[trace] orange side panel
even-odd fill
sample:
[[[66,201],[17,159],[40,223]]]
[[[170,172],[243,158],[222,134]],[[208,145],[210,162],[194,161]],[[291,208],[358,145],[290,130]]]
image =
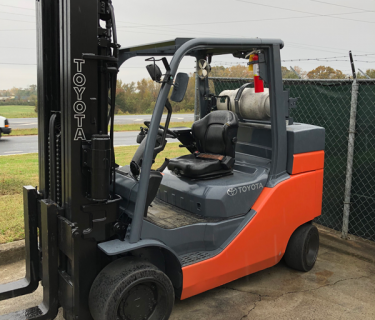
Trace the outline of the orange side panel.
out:
[[[295,154],[294,157],[293,164],[293,168],[292,175],[310,171],[322,169],[324,168],[324,158],[325,152],[323,151],[314,151],[316,152],[311,152],[299,154]]]
[[[183,289],[181,299],[185,299],[247,275],[275,265],[281,260],[290,237],[296,228],[320,215],[321,211],[323,180],[323,169],[294,176],[272,188],[265,188],[253,207],[257,214],[230,244],[218,255],[212,258],[183,268]]]

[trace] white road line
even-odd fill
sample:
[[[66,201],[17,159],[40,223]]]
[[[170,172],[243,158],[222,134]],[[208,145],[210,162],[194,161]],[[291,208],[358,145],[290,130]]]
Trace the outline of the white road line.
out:
[[[142,119],[134,119],[136,120],[132,120],[136,122],[137,121],[145,121]]]
[[[29,154],[27,153],[18,153],[16,154],[12,154],[0,155],[0,158],[2,156],[6,157],[7,156],[11,156],[20,155]]]
[[[3,152],[7,154],[12,153],[22,153],[25,151],[12,151],[8,152]]]

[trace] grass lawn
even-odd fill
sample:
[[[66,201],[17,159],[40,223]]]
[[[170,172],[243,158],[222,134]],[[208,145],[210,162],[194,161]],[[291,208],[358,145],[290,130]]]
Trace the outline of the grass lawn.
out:
[[[2,116],[8,118],[35,118],[37,117],[37,113],[35,113],[35,106],[12,105],[11,105],[7,106],[0,106],[0,116]]]
[[[35,129],[12,129],[12,131],[10,135],[8,136],[24,136],[37,135],[38,133],[38,129],[34,128]],[[10,123],[10,127],[12,126]]]
[[[0,106],[0,116],[2,116],[8,118],[35,118],[37,117],[37,113],[35,111],[35,106],[12,105],[7,105],[5,106]],[[181,113],[186,114],[195,113],[192,111],[184,111],[180,112],[174,112],[174,114],[179,114]],[[118,114],[121,115],[128,115],[126,114]]]
[[[22,187],[27,185],[38,186],[38,154],[28,154],[26,155],[6,156],[0,157],[0,244],[19,240],[24,238],[23,204]],[[173,158],[189,153],[185,148],[180,148],[178,143],[167,144],[165,151],[159,154],[154,165],[154,169],[160,167],[166,158]],[[115,148],[116,158],[116,162],[121,166],[129,164],[138,146],[130,146],[128,147],[119,147]]]
[[[140,124],[131,124],[119,125],[115,125],[114,130],[115,132],[134,131],[139,131],[141,126],[145,127],[143,123],[138,123]],[[37,129],[13,129],[11,135],[12,136],[22,136],[33,135],[37,135],[38,133]],[[170,124],[169,128],[178,127],[191,127],[193,123],[194,122],[178,122],[174,123],[170,123]],[[164,125],[164,123],[161,124]]]

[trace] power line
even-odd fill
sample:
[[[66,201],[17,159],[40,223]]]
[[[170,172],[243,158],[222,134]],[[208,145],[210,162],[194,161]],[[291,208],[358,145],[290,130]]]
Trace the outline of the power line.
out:
[[[6,5],[2,5],[0,4],[1,7],[8,7],[21,9],[35,11],[34,9],[21,7],[15,6]]]
[[[26,16],[35,17],[35,15],[20,14],[18,13],[4,12],[0,11],[0,13],[8,14],[17,15]]]
[[[363,9],[352,7],[336,4],[322,1],[315,0],[311,0],[309,1],[316,2],[326,4],[334,6],[342,7],[347,8],[359,10],[367,12],[375,12],[375,11],[371,10]]]
[[[313,46],[308,47],[299,45],[291,44],[289,44],[285,47],[286,49],[290,47],[292,48],[296,48],[306,50],[312,51],[310,50],[316,51],[330,53],[342,53],[342,50],[345,50],[343,49],[339,51],[334,51],[328,50],[318,49]]]
[[[331,47],[316,46],[312,45],[302,44],[296,43],[296,44],[313,48],[314,51],[318,51],[336,53],[341,53],[342,50],[346,50],[348,49],[343,49],[339,51],[338,50],[332,51],[317,49],[316,47],[326,48],[330,48]],[[144,24],[137,23],[128,21],[127,23],[136,24],[140,26],[143,26],[142,29],[148,29],[152,27],[155,28],[155,27],[160,28],[168,28],[169,30],[169,27],[163,26],[159,26]],[[180,30],[188,32],[198,32],[201,34],[208,34],[208,32],[207,31],[203,32],[195,30],[176,28],[175,27],[172,29],[176,30]],[[239,38],[243,38],[245,37],[240,37],[238,34],[234,35],[235,34],[221,33],[215,33],[209,32],[210,34],[227,35],[233,37]],[[284,41],[287,42],[289,47],[295,47],[306,50],[312,50],[310,49],[296,46],[292,45],[289,45],[290,42]],[[134,28],[139,26],[120,26],[117,28]],[[126,23],[125,21],[121,21],[117,21],[121,23]],[[172,34],[175,35],[175,33]],[[290,18],[285,18],[288,19]],[[275,19],[270,19],[273,20]]]
[[[292,42],[288,42],[288,43],[292,43],[301,45],[306,46],[317,47],[322,48],[335,49],[337,48],[335,47],[331,47],[316,45],[307,44],[299,43]],[[342,50],[349,50],[346,48],[338,48],[336,49]],[[359,51],[362,52],[364,51]],[[366,53],[368,53],[367,51]]]
[[[25,49],[36,50],[36,48],[32,48],[20,47],[0,47],[0,49]]]
[[[217,24],[217,22],[210,22],[206,23],[185,24],[163,25],[154,25],[134,26],[123,26],[118,28],[145,28],[156,27],[163,28],[171,26],[182,25],[213,24]],[[221,22],[222,23],[238,23],[255,21],[276,20],[297,19],[311,17],[316,17],[314,16],[305,16],[301,17],[279,18],[274,19],[270,18],[271,19],[246,20],[242,20]],[[317,48],[315,47],[328,48],[330,47],[317,46],[295,43],[296,44],[313,48],[312,50],[316,51],[333,52],[333,51],[315,49]],[[17,29],[13,30],[0,30],[1,31],[27,31],[36,30],[34,29]],[[36,23],[29,21],[21,20],[5,19],[1,19],[3,20],[21,22],[32,23]],[[151,34],[164,35],[169,35],[171,34],[161,33],[153,33]],[[143,33],[139,31],[136,31],[138,32],[133,31],[130,32],[135,33]],[[190,32],[198,32],[202,33],[203,32],[197,31],[190,30],[192,31]],[[143,32],[146,34],[150,34],[150,32]],[[186,29],[180,29],[185,31],[189,31]],[[233,36],[235,35],[229,34],[225,34],[228,35]],[[300,47],[298,48],[302,49],[306,48]],[[222,33],[217,33],[222,35],[224,34]],[[129,22],[133,24],[135,23],[133,22]],[[126,22],[120,21],[124,23]],[[294,45],[290,45],[291,47]]]
[[[134,33],[147,34],[162,35],[166,35],[170,36],[175,37],[176,33],[169,31],[172,33],[163,33],[164,32],[170,32],[167,30],[153,30],[157,32],[158,33],[154,33],[146,30],[144,29],[148,29],[151,27],[147,27],[140,29],[145,31],[144,32],[140,31],[126,31],[129,33]],[[199,33],[203,34],[202,32],[198,31],[192,31],[188,30],[190,31],[182,31],[183,33],[187,33],[189,32],[190,34],[196,32],[194,33]],[[212,33],[215,34],[219,35],[219,33]],[[177,30],[176,28],[173,29]],[[222,32],[221,35],[223,35]],[[120,26],[119,28],[121,28]],[[163,32],[161,33],[159,32]]]
[[[317,14],[310,12],[298,10],[286,8],[274,6],[267,4],[262,4],[254,2],[242,0],[236,0],[234,1],[241,2],[256,5],[260,6],[264,6],[268,8],[274,8],[282,10],[290,11],[295,12],[309,14],[313,14],[316,16],[328,17],[332,17],[338,19],[345,20],[349,20],[353,21],[369,23],[373,24],[374,22],[360,20],[347,18],[337,17],[337,15],[346,15],[348,14],[363,13],[367,11],[355,12],[348,13],[332,14],[328,14],[324,15],[320,14]]]
[[[333,57],[317,58],[301,59],[297,60],[299,61],[316,60],[324,60],[331,59],[344,58],[348,58],[348,56],[346,55],[344,56],[337,56]],[[368,54],[354,55],[352,55],[356,57],[361,56],[368,56],[375,55],[375,53],[371,53],[373,54]],[[284,61],[298,61],[296,60],[281,60]],[[348,61],[346,60],[339,60],[342,61]],[[336,60],[332,60],[330,61],[334,61]],[[359,61],[358,59],[357,61]]]
[[[225,24],[242,23],[253,22],[266,21],[287,20],[298,19],[313,18],[318,16],[315,13],[314,15],[306,16],[289,17],[281,18],[274,18],[243,20],[222,21],[218,22],[217,21],[213,22],[190,23],[173,24],[163,25],[150,25],[150,27],[171,27],[178,26],[199,25],[218,25]],[[118,28],[142,28],[144,27],[126,26],[122,26]],[[328,15],[318,15],[324,17],[328,17],[333,16],[330,14],[326,14]],[[371,23],[375,23],[375,22],[371,22],[359,20],[354,20],[356,21]],[[352,20],[354,19],[348,19],[342,18],[345,20]]]
[[[164,35],[175,35],[175,33],[170,33],[172,34],[166,33],[155,33],[136,31],[129,31],[129,33],[140,33],[147,34]],[[301,47],[300,47],[301,49],[310,50],[327,52],[331,52],[336,53],[336,52],[324,50],[320,50],[315,48],[315,46],[308,45],[302,44],[300,45],[307,46],[312,48],[314,49],[309,49]],[[1,31],[7,32],[8,31],[25,31],[36,30],[34,29],[17,29],[13,30],[0,30]],[[297,46],[291,45],[289,46],[291,47],[295,47]],[[223,36],[223,33],[219,33],[222,34]],[[133,23],[132,21],[131,23]],[[298,46],[297,47],[298,49]]]
[[[314,48],[318,47],[319,48],[337,49],[341,51],[347,51],[350,49],[346,48],[341,48],[331,47],[316,45],[307,44],[297,43],[293,42],[285,41],[286,43],[290,44],[290,43],[304,46]],[[356,48],[357,53],[358,52],[369,53],[369,52],[357,50]],[[328,50],[327,52],[329,52]]]
[[[5,21],[3,20],[8,21],[23,22],[35,24],[35,21],[31,21],[21,20],[7,19],[1,19],[1,21]]]
[[[4,30],[0,30],[0,31],[5,32],[20,31],[34,31],[37,29],[6,29]]]
[[[172,36],[172,38],[174,34],[170,33],[155,33],[144,31],[146,32],[138,31],[130,31],[129,33],[147,34],[154,35],[163,35]],[[157,29],[156,31],[158,31]]]
[[[317,51],[334,52],[332,51],[324,50],[320,50],[315,47],[328,48],[330,47],[317,46],[304,44],[295,43],[295,44],[309,47],[314,48],[311,50]],[[143,33],[147,34],[164,35],[169,35],[171,34],[163,33],[153,33],[147,32],[133,31],[129,31],[132,33]],[[147,28],[154,27],[165,28],[165,27],[161,25],[157,26],[153,25],[149,25],[143,24],[143,27],[139,26],[138,28]],[[5,32],[10,31],[25,31],[36,30],[34,29],[16,29],[14,30],[0,30]],[[31,23],[35,23],[34,22],[19,20],[4,19],[2,20],[18,21]],[[238,21],[224,22],[227,23],[242,22],[253,21],[251,20],[246,20],[244,21]],[[280,18],[281,19],[282,19],[305,18],[306,16],[304,17]],[[180,29],[182,30],[192,32],[199,32],[201,31],[196,31],[184,29]],[[293,45],[288,45],[292,47],[294,47],[293,46],[301,49],[305,49],[307,48],[300,47]],[[263,19],[260,21],[267,20],[276,20],[274,19]],[[129,26],[131,27],[126,27],[128,28],[132,28],[136,26]],[[126,23],[123,21],[119,21],[124,23]],[[129,22],[135,24],[137,23],[131,22]],[[213,24],[214,23],[207,23],[209,24]],[[229,34],[227,34],[231,36],[233,35]],[[171,26],[175,26],[173,25],[168,25]],[[224,34],[222,33],[217,33],[220,34]],[[215,24],[217,23],[216,21]]]
[[[36,64],[31,64],[17,63],[4,63],[0,62],[0,65],[31,65],[36,66]]]
[[[222,33],[205,31],[203,32],[199,30],[195,30],[178,28],[173,28],[173,30],[180,30],[186,32],[198,33],[203,34],[208,34],[223,35],[234,36],[238,37],[238,35],[230,34],[226,33]],[[131,22],[117,21],[121,23],[127,23],[136,24],[139,26],[129,26],[133,28],[134,27],[142,26],[142,29],[156,28],[154,27],[166,29],[167,27],[149,25],[147,24],[143,24],[132,22]],[[117,28],[128,28],[128,26],[120,26]],[[162,30],[160,31],[165,31],[163,30]]]
[[[191,23],[171,24],[165,25],[150,25],[150,27],[171,27],[178,26],[199,25],[215,25],[224,24],[243,23],[252,22],[265,21],[286,20],[295,19],[299,19],[313,17],[317,17],[314,15],[312,16],[301,16],[295,17],[275,18],[258,19],[246,20],[240,20],[224,21],[216,22],[218,21],[213,22],[209,22]],[[140,28],[142,27],[130,26],[122,26],[118,28]]]
[[[309,59],[301,59],[283,60],[280,61],[284,62],[301,61],[314,61],[331,62],[337,61],[342,62],[346,62],[350,60],[348,59],[334,59],[330,60],[318,58],[313,58]],[[375,61],[371,61],[355,60],[356,62],[369,63],[375,63]]]

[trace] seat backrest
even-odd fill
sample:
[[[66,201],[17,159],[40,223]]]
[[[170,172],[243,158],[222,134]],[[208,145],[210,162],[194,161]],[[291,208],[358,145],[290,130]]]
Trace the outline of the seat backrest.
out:
[[[212,112],[202,119],[195,122],[192,127],[192,133],[197,145],[198,151],[202,153],[209,153],[222,155],[226,156],[235,157],[235,149],[238,126],[238,118],[233,112],[224,110],[219,110]]]

